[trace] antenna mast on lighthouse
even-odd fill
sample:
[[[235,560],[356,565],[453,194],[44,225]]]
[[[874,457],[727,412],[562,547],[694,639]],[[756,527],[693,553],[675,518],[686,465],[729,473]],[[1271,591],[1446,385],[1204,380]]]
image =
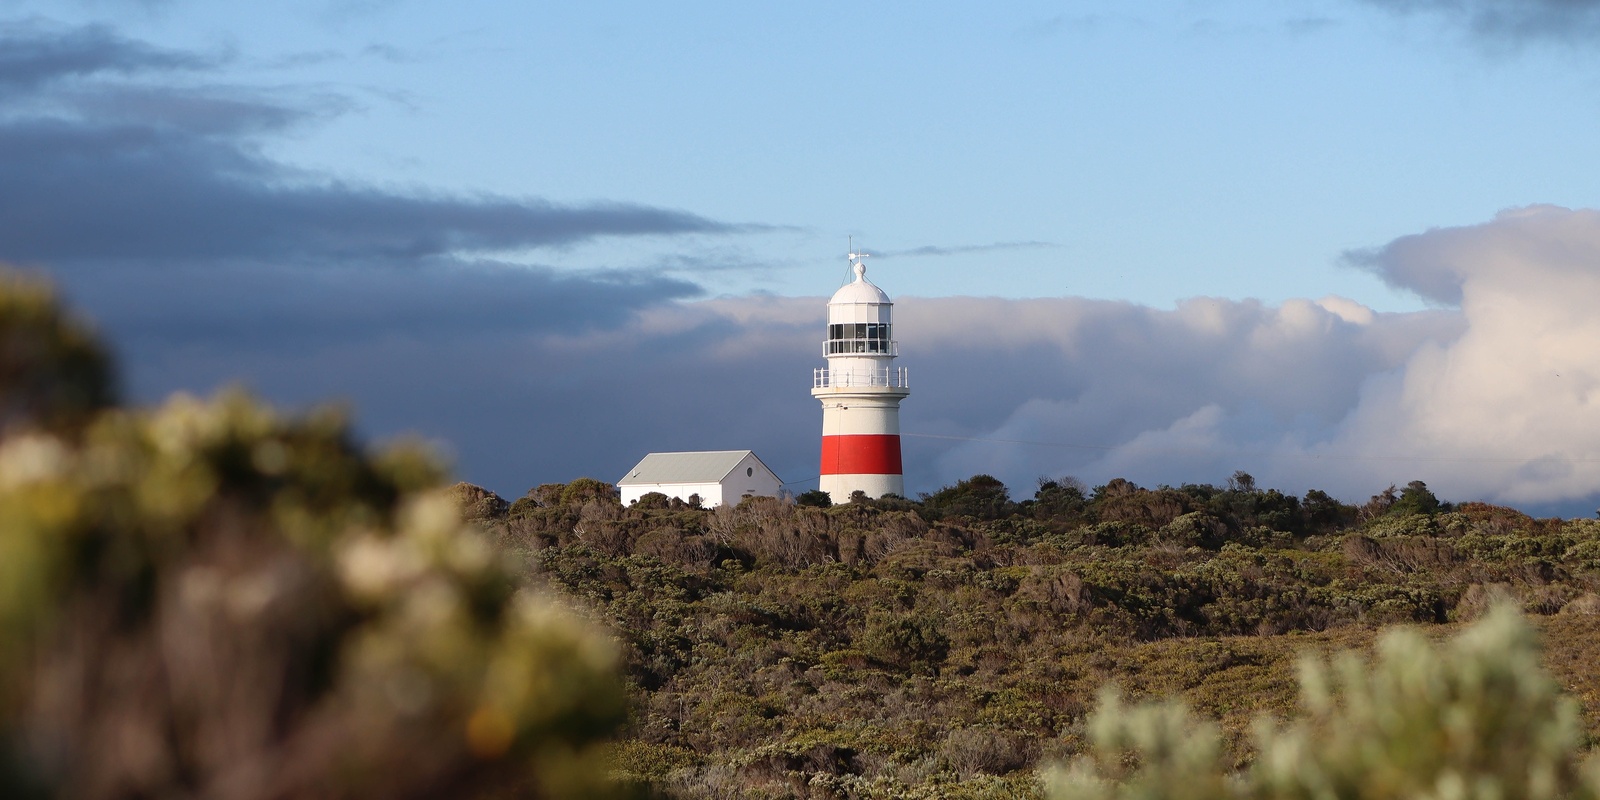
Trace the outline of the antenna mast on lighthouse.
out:
[[[910,394],[906,369],[893,366],[898,344],[893,338],[893,303],[883,291],[865,278],[867,253],[855,251],[852,238],[847,257],[854,280],[839,289],[828,303],[828,323],[824,349],[827,367],[814,370],[813,394],[824,406],[820,488],[836,503],[846,503],[855,490],[874,498],[887,494],[904,495],[904,486],[898,418],[899,402]]]

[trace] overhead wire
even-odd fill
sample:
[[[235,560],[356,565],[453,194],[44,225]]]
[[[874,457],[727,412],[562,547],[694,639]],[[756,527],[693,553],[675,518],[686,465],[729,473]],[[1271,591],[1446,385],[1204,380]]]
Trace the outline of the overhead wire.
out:
[[[1550,458],[1549,455],[1533,457],[1451,456],[1389,454],[1317,453],[1286,451],[1254,450],[1225,451],[1218,448],[1156,448],[1139,451],[1148,454],[1206,454],[1261,458],[1297,458],[1311,460],[1368,461],[1393,461],[1479,463],[1526,463]],[[1030,440],[913,433],[901,432],[902,437],[1009,444],[1111,452],[1119,448],[1114,446]],[[1568,463],[1600,463],[1600,458],[1580,458],[1560,457],[1561,461]]]
[[[1551,456],[1527,457],[1454,456],[1386,454],[1319,453],[1284,451],[1252,450],[1227,451],[1214,448],[1156,448],[1141,450],[1141,454],[1167,454],[1231,456],[1241,458],[1291,458],[1311,460],[1444,463],[1505,463],[1518,464],[1547,459]],[[901,437],[954,441],[1005,444],[1109,452],[1117,450],[1118,446],[1003,438],[901,432]],[[1559,457],[1560,462],[1575,464],[1587,464],[1600,463],[1600,458],[1581,458]],[[820,481],[820,475],[806,479],[784,482],[784,486],[810,484]]]

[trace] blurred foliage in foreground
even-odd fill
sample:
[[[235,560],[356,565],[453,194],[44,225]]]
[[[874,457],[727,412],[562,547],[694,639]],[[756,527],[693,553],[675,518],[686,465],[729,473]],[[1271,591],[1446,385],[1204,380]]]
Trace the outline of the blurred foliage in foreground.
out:
[[[419,452],[399,450],[371,458],[353,443],[347,425],[334,414],[285,419],[241,394],[206,402],[179,397],[154,412],[115,410],[106,359],[86,329],[62,317],[48,289],[7,277],[0,291],[0,796],[254,798],[258,797],[593,796],[600,792],[602,744],[624,719],[626,699],[615,677],[613,646],[551,602],[519,590],[515,574],[478,530],[465,526],[435,467]]]
[[[1068,766],[1045,774],[1050,800],[1311,800],[1319,798],[1478,800],[1547,800],[1595,797],[1600,778],[1593,763],[1581,769],[1579,758],[1585,739],[1577,706],[1541,668],[1535,634],[1513,607],[1503,603],[1445,647],[1435,647],[1415,630],[1391,630],[1379,641],[1375,663],[1369,668],[1356,654],[1344,653],[1330,665],[1312,657],[1301,660],[1301,697],[1306,716],[1286,726],[1264,716],[1256,722],[1257,757],[1248,769],[1233,775],[1224,763],[1222,739],[1215,724],[1195,720],[1178,700],[1126,707],[1116,693],[1108,693],[1089,720],[1090,751]]]

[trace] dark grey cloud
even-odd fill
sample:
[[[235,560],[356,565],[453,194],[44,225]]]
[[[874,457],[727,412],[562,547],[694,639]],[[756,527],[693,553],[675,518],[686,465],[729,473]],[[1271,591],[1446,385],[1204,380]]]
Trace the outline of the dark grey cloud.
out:
[[[155,272],[104,266],[82,267],[65,277],[72,298],[94,309],[98,320],[130,337],[124,344],[152,350],[201,342],[233,352],[309,352],[336,342],[342,345],[385,339],[472,342],[492,337],[537,335],[576,336],[624,324],[639,310],[703,294],[695,284],[646,273],[565,274],[546,268],[488,262],[451,262],[401,270],[383,266],[317,267],[235,265],[223,270],[209,264],[175,266]]]
[[[282,405],[300,407],[332,401],[349,404],[364,434],[377,439],[411,431],[446,444],[464,478],[516,495],[533,485],[588,475],[612,481],[646,450],[753,447],[781,462],[787,478],[802,479],[815,475],[814,400],[807,394],[823,301],[811,300],[810,319],[795,320],[788,301],[753,299],[681,304],[697,287],[648,275],[574,276],[538,269],[479,264],[432,271],[345,270],[292,273],[266,270],[78,271],[62,276],[68,299],[91,312],[124,361],[129,393],[137,402],[155,402],[177,389],[206,393],[241,384]],[[756,311],[755,318],[741,318],[733,310]],[[782,313],[760,314],[765,303]]]
[[[602,236],[734,232],[739,228],[680,211],[618,203],[566,206],[536,199],[410,195],[335,181],[315,181],[257,155],[233,141],[169,129],[132,125],[96,125],[54,120],[30,120],[0,125],[0,250],[0,258],[27,263],[56,264],[90,260],[128,260],[184,262],[224,259],[271,261],[384,261],[409,263],[454,252],[562,245]],[[243,104],[228,113],[250,112]]]
[[[403,191],[317,175],[263,156],[263,144],[290,128],[347,111],[350,99],[288,87],[265,89],[221,84],[218,59],[156,48],[102,28],[59,29],[34,24],[7,27],[0,45],[0,91],[29,92],[28,102],[0,110],[0,260],[53,276],[77,306],[100,324],[121,358],[132,398],[153,403],[173,390],[207,391],[240,382],[279,402],[298,406],[340,397],[354,405],[363,430],[378,437],[412,430],[450,442],[466,475],[498,487],[558,478],[570,469],[605,477],[623,445],[693,434],[698,426],[671,423],[708,398],[675,391],[640,411],[641,386],[663,386],[703,370],[729,375],[715,402],[752,402],[764,363],[736,375],[697,356],[706,347],[743,334],[736,326],[714,320],[659,332],[642,326],[702,291],[662,267],[632,272],[596,268],[580,273],[492,261],[491,253],[527,253],[608,237],[692,237],[699,250],[726,255],[716,238],[754,229],[686,212],[625,202],[558,203],[538,198]],[[748,420],[727,425],[730,437],[766,424]],[[164,80],[165,72],[189,70],[180,84]]]
[[[618,202],[566,205],[535,198],[448,195],[398,191],[329,179],[265,159],[248,139],[345,108],[344,99],[319,93],[287,99],[283,93],[214,85],[190,88],[97,81],[52,88],[54,78],[214,66],[206,57],[155,48],[98,26],[63,30],[37,23],[8,27],[0,47],[0,81],[40,88],[62,113],[13,116],[0,124],[0,259],[60,268],[107,261],[171,265],[203,263],[341,264],[364,263],[411,264],[461,253],[559,246],[605,236],[732,233],[740,228],[682,211]]]
[[[275,133],[296,126],[346,113],[357,107],[353,100],[340,94],[300,92],[285,98],[272,91],[236,86],[205,86],[178,88],[159,86],[84,87],[56,93],[54,104],[82,126],[84,120],[92,120],[94,129],[116,126],[143,126],[167,136],[244,137]]]
[[[1364,0],[1370,4],[1401,14],[1432,13],[1460,25],[1484,42],[1495,45],[1514,44],[1538,40],[1575,42],[1587,42],[1600,34],[1600,0]]]
[[[108,73],[126,75],[153,71],[198,70],[215,66],[222,58],[160,48],[121,36],[108,26],[94,25],[68,28],[28,22],[0,24],[0,95],[39,88],[53,81]]]

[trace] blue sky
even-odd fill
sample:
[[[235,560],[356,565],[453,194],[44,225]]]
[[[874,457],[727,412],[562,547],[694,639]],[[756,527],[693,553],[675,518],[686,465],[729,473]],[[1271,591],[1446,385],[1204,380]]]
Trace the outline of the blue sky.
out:
[[[1274,300],[1337,293],[1385,310],[1419,307],[1416,299],[1341,264],[1341,253],[1429,227],[1469,223],[1524,203],[1593,206],[1600,62],[1588,47],[1551,37],[1474,35],[1460,10],[1397,12],[1363,2],[1013,3],[996,8],[953,4],[815,4],[778,8],[750,4],[311,2],[244,5],[168,2],[13,3],[15,16],[110,24],[144,42],[226,58],[222,70],[157,77],[199,85],[222,83],[327,103],[326,112],[259,146],[271,157],[327,177],[426,191],[544,198],[557,202],[621,201],[685,210],[720,220],[775,227],[770,233],[710,241],[603,241],[562,251],[517,254],[566,269],[677,267],[715,292],[825,293],[847,234],[880,251],[1024,245],[878,263],[902,294],[1034,296],[1070,293],[1167,306],[1190,295]]]
[[[175,0],[0,1],[0,181],[0,260],[47,271],[119,341],[135,399],[241,381],[281,403],[345,397],[374,437],[414,430],[448,443],[463,475],[505,493],[586,473],[614,478],[645,450],[754,446],[786,479],[814,470],[816,413],[804,391],[825,298],[843,277],[846,237],[873,253],[872,276],[907,307],[945,310],[920,325],[929,349],[901,328],[903,361],[929,382],[906,403],[907,431],[966,438],[907,444],[913,492],[988,469],[1016,485],[1042,473],[1216,483],[1239,467],[1294,490],[1320,484],[1355,499],[1416,476],[1506,502],[1589,503],[1588,446],[1508,435],[1494,457],[1524,466],[1555,457],[1576,471],[1557,495],[1504,488],[1515,481],[1454,450],[1460,431],[1410,444],[1394,474],[1374,468],[1376,419],[1411,420],[1427,387],[1397,390],[1389,407],[1370,399],[1434,373],[1434,389],[1503,385],[1505,375],[1426,372],[1428,347],[1472,364],[1473,331],[1494,329],[1438,281],[1509,291],[1464,253],[1447,263],[1426,260],[1461,237],[1555,236],[1510,252],[1516,265],[1584,245],[1585,233],[1497,214],[1542,203],[1586,221],[1600,171],[1600,3],[1569,0],[1348,0],[1337,2],[1012,3],[982,10],[962,4],[582,4],[329,0],[238,6]],[[1332,297],[1309,312],[1328,336],[1298,353],[1346,342],[1317,369],[1339,375],[1333,405],[1280,388],[1316,384],[1279,328],[1306,303]],[[969,335],[1034,318],[1015,346],[984,349],[937,327],[981,306]],[[1284,349],[1282,375],[1218,382],[1230,353],[1277,353]],[[1195,370],[1138,356],[1191,344],[1202,328],[1223,336]],[[1099,361],[1067,332],[1095,313],[1108,320]],[[1339,444],[1361,469],[1305,469],[1304,453]],[[1140,403],[1105,388],[1149,384],[1192,403]],[[1209,424],[1199,451],[1139,447]],[[1017,438],[1093,446],[1063,451],[968,441]],[[992,395],[969,394],[955,377],[978,363]],[[1128,413],[1110,428],[1090,401],[1100,396]],[[769,385],[718,387],[767,368]],[[747,352],[727,341],[770,341],[773,352]],[[721,425],[692,418],[709,403]],[[630,414],[642,396],[660,407]]]

